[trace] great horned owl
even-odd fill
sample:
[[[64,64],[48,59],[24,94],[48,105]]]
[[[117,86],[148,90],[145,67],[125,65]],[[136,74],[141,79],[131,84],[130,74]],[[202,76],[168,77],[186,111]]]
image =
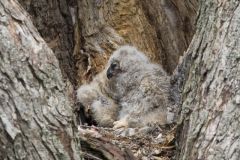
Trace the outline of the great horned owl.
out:
[[[114,128],[127,127],[144,127],[149,124],[167,124],[167,110],[169,94],[170,78],[162,68],[161,66],[151,63],[149,59],[141,52],[134,47],[128,46],[123,46],[114,52],[110,58],[108,64],[107,71],[108,83],[111,88],[112,97],[119,102],[121,109],[118,117],[118,121],[114,122]]]
[[[87,113],[87,110],[90,110],[91,113],[93,118],[98,124],[99,126],[106,127],[111,127],[113,126],[113,122],[117,120],[118,110],[119,108],[115,102],[110,98],[106,92],[108,90],[107,88],[108,84],[107,83],[106,73],[107,72],[103,71],[97,75],[93,80],[91,83],[82,85],[77,91],[77,98],[80,103],[84,106],[85,113]]]
[[[114,123],[114,128],[129,127],[133,128],[138,127],[144,127],[150,124],[165,124],[167,119],[166,114],[167,112],[169,92],[169,78],[165,71],[158,65],[151,63],[145,55],[134,47],[128,46],[123,46],[114,52],[112,56],[111,56],[105,69],[95,77],[91,83],[83,85],[78,89],[77,94],[78,99],[83,105],[91,110],[94,118],[100,126],[112,127]]]

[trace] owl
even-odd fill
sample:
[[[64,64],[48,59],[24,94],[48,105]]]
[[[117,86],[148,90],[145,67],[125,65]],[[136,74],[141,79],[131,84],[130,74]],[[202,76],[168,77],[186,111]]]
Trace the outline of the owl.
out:
[[[111,127],[113,126],[113,122],[117,120],[119,107],[118,106],[110,96],[106,93],[107,87],[107,82],[106,73],[107,72],[103,71],[97,75],[93,80],[93,81],[88,84],[85,84],[79,87],[77,91],[77,97],[78,101],[84,106],[85,115],[86,113],[87,115],[89,110],[92,118],[93,116],[93,120],[96,121],[99,126],[106,127]]]
[[[154,64],[146,57],[144,53],[131,46],[123,46],[113,52],[104,70],[95,77],[91,83],[83,85],[77,90],[77,98],[86,108],[91,110],[93,119],[101,126],[119,128],[140,128],[156,124],[162,125],[167,123],[167,109],[169,105],[169,96],[170,78],[160,65]]]
[[[144,127],[148,125],[158,124],[162,125],[167,123],[167,108],[169,104],[169,94],[170,78],[160,65],[155,64],[151,63],[149,59],[142,52],[131,46],[123,46],[116,50],[112,55],[109,60],[106,68],[106,72],[108,80],[108,85],[111,86],[111,92],[109,93],[115,101],[117,101],[120,109],[118,115],[118,120],[114,122],[114,128],[129,127],[133,128],[138,127]]]

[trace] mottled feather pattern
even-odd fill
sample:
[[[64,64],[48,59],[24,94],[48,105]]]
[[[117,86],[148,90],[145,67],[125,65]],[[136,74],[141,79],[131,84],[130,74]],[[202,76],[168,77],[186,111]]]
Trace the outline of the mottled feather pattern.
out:
[[[139,127],[143,127],[149,124],[167,124],[167,108],[169,104],[169,94],[170,78],[160,65],[154,64],[141,52],[134,47],[130,46],[122,46],[113,53],[109,60],[105,70],[98,74],[91,83],[81,86],[78,90],[78,100],[85,106],[90,106],[93,112],[94,119],[102,126],[114,126],[114,128],[129,127],[134,128]],[[110,77],[107,78],[107,71]]]

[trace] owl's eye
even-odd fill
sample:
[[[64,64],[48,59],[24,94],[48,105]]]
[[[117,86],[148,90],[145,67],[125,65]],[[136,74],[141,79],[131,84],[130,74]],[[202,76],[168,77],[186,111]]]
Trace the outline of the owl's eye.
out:
[[[118,66],[117,65],[116,63],[112,63],[111,66],[112,69],[114,69]]]
[[[121,72],[120,66],[118,62],[114,61],[115,62],[112,62],[107,70],[107,75],[108,79],[109,79],[114,76],[115,76],[119,73]]]
[[[111,64],[111,69],[114,70],[118,68],[118,63],[115,62]]]

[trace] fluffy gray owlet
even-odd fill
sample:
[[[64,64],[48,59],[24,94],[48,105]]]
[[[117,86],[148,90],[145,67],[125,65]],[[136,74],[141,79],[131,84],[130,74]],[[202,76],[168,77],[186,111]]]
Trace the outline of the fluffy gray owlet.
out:
[[[108,80],[106,76],[106,71],[103,71],[97,75],[93,80],[91,83],[80,86],[78,90],[77,91],[77,98],[80,103],[84,106],[85,113],[87,113],[87,110],[90,110],[91,113],[93,118],[97,123],[99,126],[106,127],[111,127],[113,126],[113,122],[117,120],[118,112],[119,107],[115,104],[114,100],[110,98],[106,92],[108,84]]]
[[[155,64],[151,63],[147,57],[143,53],[139,51],[134,47],[128,46],[124,46],[116,50],[110,58],[108,62],[107,71],[108,84],[110,88],[113,99],[118,102],[121,108],[118,117],[118,121],[114,122],[114,128],[129,127],[133,128],[138,127],[144,127],[150,124],[167,124],[167,110],[169,94],[170,78],[162,68],[160,65]]]

